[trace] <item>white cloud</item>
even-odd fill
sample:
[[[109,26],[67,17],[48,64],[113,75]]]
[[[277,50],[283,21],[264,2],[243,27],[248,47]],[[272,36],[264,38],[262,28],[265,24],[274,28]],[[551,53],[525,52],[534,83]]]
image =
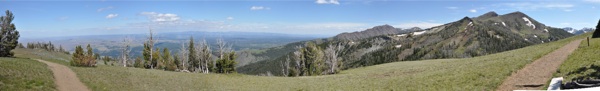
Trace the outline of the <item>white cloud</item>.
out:
[[[109,14],[104,18],[108,19],[111,19],[117,17],[119,15],[117,14]]]
[[[447,7],[445,8],[453,10],[458,9],[458,7]]]
[[[228,20],[234,20],[234,18],[230,16],[230,17],[225,18]]]
[[[140,15],[144,15],[144,16],[149,17],[147,18],[154,22],[170,22],[177,21],[181,18],[178,15],[169,13],[165,13],[149,12],[144,12],[140,13]]]
[[[97,12],[101,12],[107,10],[113,9],[115,7],[110,6],[109,7],[101,8],[97,9]]]
[[[600,0],[584,0],[582,1],[595,3],[600,3]]]
[[[576,6],[575,5],[566,3],[528,3],[524,2],[526,3],[506,3],[498,5],[495,6],[506,7],[508,7],[513,8],[519,10],[530,10],[547,9],[556,9],[566,11],[572,11],[571,7],[572,8]]]
[[[468,11],[474,13],[478,11],[476,9],[472,9]]]
[[[334,4],[338,5],[341,4],[337,1],[339,0],[316,0],[315,3],[320,4]]]
[[[408,23],[401,23],[397,25],[395,25],[395,27],[402,28],[408,28],[417,27],[425,29],[426,28],[430,28],[436,26],[443,25],[440,23],[424,22],[410,22]]]
[[[249,9],[252,10],[269,10],[270,8],[269,7],[259,6],[253,6]]]

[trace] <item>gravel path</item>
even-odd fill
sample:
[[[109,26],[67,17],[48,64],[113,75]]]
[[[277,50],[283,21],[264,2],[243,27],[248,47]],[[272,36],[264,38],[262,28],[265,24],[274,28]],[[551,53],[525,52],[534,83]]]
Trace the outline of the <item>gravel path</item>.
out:
[[[542,87],[551,79],[553,74],[558,68],[567,58],[574,50],[578,48],[579,45],[582,40],[575,40],[564,46],[542,57],[527,65],[522,69],[513,74],[506,79],[504,81],[497,89],[499,91],[522,90],[536,90],[543,89]]]
[[[52,71],[55,79],[55,82],[59,91],[90,91],[79,79],[73,71],[67,67],[66,66],[50,62],[39,59],[35,59],[43,63],[47,64]]]

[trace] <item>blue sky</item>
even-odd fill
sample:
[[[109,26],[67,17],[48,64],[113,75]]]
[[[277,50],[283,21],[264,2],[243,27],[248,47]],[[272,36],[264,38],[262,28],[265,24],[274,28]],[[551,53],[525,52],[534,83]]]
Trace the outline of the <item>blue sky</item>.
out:
[[[445,0],[409,1],[385,0],[326,0],[260,1],[165,1],[113,1],[109,0],[87,1],[32,1],[10,0],[0,0],[0,10],[11,10],[15,16],[14,22],[22,38],[36,38],[66,36],[93,35],[118,34],[137,34],[146,33],[150,28],[158,32],[204,31],[217,32],[237,31],[250,32],[262,32],[296,34],[327,35],[334,35],[338,33],[360,31],[374,26],[386,24],[401,28],[419,27],[426,28],[458,20],[466,16],[475,17],[490,11],[494,11],[501,15],[516,11],[520,11],[540,22],[552,27],[572,27],[578,29],[585,27],[595,27],[600,17],[600,0],[589,0],[537,1],[472,0],[449,1]]]

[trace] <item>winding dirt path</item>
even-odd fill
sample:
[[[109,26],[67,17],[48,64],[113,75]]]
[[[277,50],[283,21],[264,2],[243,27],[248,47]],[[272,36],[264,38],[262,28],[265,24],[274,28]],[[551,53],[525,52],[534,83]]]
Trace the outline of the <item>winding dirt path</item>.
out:
[[[39,59],[36,59],[36,60],[41,62],[47,64],[50,69],[51,69],[55,78],[55,82],[59,91],[90,91],[79,79],[73,71],[67,67],[66,66],[54,63]]]
[[[578,48],[579,45],[582,39],[573,41],[566,45],[542,57],[527,65],[523,68],[510,76],[506,79],[504,81],[497,89],[499,91],[522,90],[538,90],[543,89],[542,87],[546,84],[548,84],[547,81],[552,78],[552,75],[558,68],[567,58],[574,50]]]

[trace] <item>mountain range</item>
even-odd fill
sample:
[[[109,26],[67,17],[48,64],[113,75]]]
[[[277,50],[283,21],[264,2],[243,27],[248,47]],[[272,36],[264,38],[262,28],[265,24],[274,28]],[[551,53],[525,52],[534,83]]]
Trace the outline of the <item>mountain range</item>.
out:
[[[570,33],[577,35],[585,33],[594,31],[596,29],[592,28],[584,28],[577,30],[579,29],[575,29],[570,27],[564,27],[566,28],[561,28],[564,30]]]
[[[334,37],[292,43],[275,49],[267,50],[268,51],[278,51],[279,55],[271,55],[266,59],[247,65],[238,68],[238,72],[248,74],[272,73],[280,75],[281,68],[280,66],[288,57],[293,56],[291,52],[295,51],[294,47],[302,46],[308,42],[314,42],[322,49],[331,44],[339,44],[345,47],[339,52],[339,56],[343,61],[343,69],[347,69],[366,66],[399,61],[408,61],[428,59],[455,58],[465,58],[491,54],[520,48],[537,44],[550,42],[569,37],[574,35],[560,28],[556,28],[545,25],[541,23],[521,12],[516,12],[500,15],[494,12],[489,12],[477,17],[465,17],[460,20],[425,29],[416,28],[406,29],[401,29],[388,25],[377,26],[363,31],[350,33],[342,33]]]

